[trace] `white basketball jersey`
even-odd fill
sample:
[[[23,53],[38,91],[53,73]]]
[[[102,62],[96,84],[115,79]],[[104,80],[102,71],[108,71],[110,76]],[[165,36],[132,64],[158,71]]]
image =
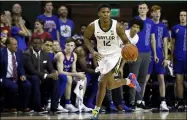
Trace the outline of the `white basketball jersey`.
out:
[[[98,52],[104,55],[111,54],[119,51],[120,52],[121,50],[120,45],[120,41],[121,41],[116,31],[117,21],[112,19],[112,25],[110,29],[108,31],[104,32],[100,27],[99,23],[99,19],[98,19],[94,21],[95,30],[94,34],[96,38],[97,42],[97,46]]]

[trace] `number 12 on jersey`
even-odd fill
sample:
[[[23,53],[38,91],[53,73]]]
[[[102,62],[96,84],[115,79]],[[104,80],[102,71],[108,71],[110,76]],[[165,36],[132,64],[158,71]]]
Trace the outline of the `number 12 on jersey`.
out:
[[[104,46],[111,46],[110,42],[112,41],[106,41],[104,40],[103,42]]]

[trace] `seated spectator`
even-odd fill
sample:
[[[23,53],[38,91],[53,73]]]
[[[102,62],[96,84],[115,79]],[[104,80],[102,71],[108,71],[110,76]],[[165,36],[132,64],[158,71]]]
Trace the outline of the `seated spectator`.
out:
[[[98,85],[98,81],[99,73],[96,73],[95,70],[96,66],[97,68],[97,63],[96,61],[85,45],[82,45],[78,46],[75,50],[76,55],[77,53],[77,71],[80,72],[85,72],[87,80],[87,89],[90,82],[92,82],[92,86],[89,88],[91,89],[90,92],[92,93],[88,93],[88,94],[87,98],[88,96],[87,106],[91,108],[94,108],[94,103],[93,103],[97,93]],[[92,39],[93,46],[95,46],[94,42]]]
[[[68,80],[65,92],[65,108],[69,110],[69,112],[77,112],[78,110],[78,109],[74,107],[71,103],[71,92],[72,84],[73,80],[84,80],[84,85],[83,89],[85,94],[86,88],[86,83],[87,83],[85,75],[83,72],[77,72],[76,69],[77,55],[73,51],[75,47],[74,39],[70,38],[66,40],[65,50],[63,51],[59,57],[60,57],[61,61],[58,62],[59,72],[64,74],[67,75]],[[83,104],[82,110],[85,111],[90,111],[93,109],[88,108]],[[77,104],[76,106],[78,106]]]
[[[2,85],[5,95],[5,107],[8,108],[8,111],[13,113],[17,113],[17,109],[23,112],[31,112],[31,111],[28,107],[28,103],[31,89],[31,85],[29,81],[26,79],[23,65],[23,61],[22,52],[18,50],[17,49],[17,41],[15,38],[9,37],[8,36],[6,43],[6,45],[7,47],[3,49],[0,53],[0,75],[0,79],[2,79]],[[18,99],[17,97],[18,94]]]
[[[51,35],[47,32],[45,32],[44,27],[44,22],[41,20],[36,20],[35,23],[34,34],[33,32],[32,38],[35,37],[39,37],[42,41],[43,43],[45,39],[51,39]]]
[[[53,43],[52,39],[45,39],[44,46],[43,45],[43,50],[49,54],[51,61],[55,69],[55,70],[59,71],[58,69],[59,67],[57,66],[61,64],[58,64],[59,62],[62,63],[60,57],[58,56],[62,53],[61,52],[60,46],[58,41],[54,41]],[[60,92],[59,90],[60,94],[60,98],[62,97],[64,93],[66,87],[67,81],[67,76],[64,74],[59,74],[58,77],[60,81],[60,90],[59,88]],[[65,109],[61,106],[60,102],[61,104],[61,99],[60,99],[59,100],[58,107],[57,109],[63,112],[67,112],[69,111]],[[50,101],[49,101],[47,109],[50,109]]]
[[[29,32],[27,28],[26,29],[25,24],[22,18],[17,16],[13,16],[13,20],[12,22],[13,24],[11,28],[12,37],[16,38],[16,39],[18,43],[18,49],[23,50],[23,51],[27,49],[26,40],[25,42],[25,37],[28,37],[29,36]]]
[[[48,53],[47,53],[42,50],[41,51],[42,42],[40,38],[33,38],[32,41],[32,48],[28,49],[25,53],[25,61],[25,66],[26,72],[30,81],[32,85],[33,104],[33,109],[38,112],[41,113],[45,113],[47,112],[40,108],[47,104],[45,97],[46,99],[46,92],[47,94],[47,100],[50,96],[51,100],[51,105],[50,110],[55,113],[61,113],[61,111],[57,110],[59,97],[59,84],[58,75],[57,71],[55,71],[49,57]],[[41,88],[41,95],[40,92],[40,86]],[[51,93],[50,95],[48,94]],[[42,100],[42,104],[41,102]]]
[[[83,35],[84,37],[84,33],[87,27],[87,25],[83,24],[80,26],[80,32],[76,34],[73,35],[73,38],[76,39],[84,39]]]

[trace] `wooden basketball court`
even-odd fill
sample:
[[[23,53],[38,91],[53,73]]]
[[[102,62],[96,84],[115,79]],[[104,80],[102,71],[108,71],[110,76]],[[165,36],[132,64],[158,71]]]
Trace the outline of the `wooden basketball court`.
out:
[[[144,119],[144,120],[148,119],[152,120],[157,119],[164,119],[181,120],[185,120],[187,119],[187,115],[186,112],[160,112],[152,113],[154,112],[149,112],[143,113],[145,112],[140,112],[128,113],[123,112],[119,113],[102,113],[99,115],[99,119],[103,119],[110,120],[115,119],[113,120],[121,119],[125,120],[134,119],[134,120],[139,119]],[[57,115],[51,114],[43,115],[39,115],[35,113],[31,113],[33,114],[1,114],[1,120],[29,120],[38,119],[42,120],[47,119],[58,119],[62,120],[67,119],[75,119],[73,120],[80,119],[90,119],[91,117],[91,113],[71,113],[55,114]]]

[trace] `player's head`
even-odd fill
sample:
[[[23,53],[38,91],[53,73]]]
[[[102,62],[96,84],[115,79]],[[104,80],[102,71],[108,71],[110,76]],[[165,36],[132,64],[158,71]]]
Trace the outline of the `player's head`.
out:
[[[22,10],[21,5],[17,3],[12,6],[12,10],[13,14],[21,14]]]
[[[121,20],[120,23],[126,30],[128,27],[128,21],[124,20]]]
[[[111,6],[108,4],[100,4],[98,8],[98,15],[100,19],[106,22],[108,22],[110,19]]]
[[[180,23],[186,23],[187,11],[183,10],[181,10],[179,15],[180,21]]]
[[[36,20],[35,23],[35,29],[38,30],[44,29],[44,21],[42,20]]]
[[[52,52],[52,46],[53,44],[52,39],[51,39],[48,38],[44,40],[43,49],[45,52]]]
[[[149,9],[146,3],[144,2],[140,2],[138,6],[138,11],[140,16],[146,16],[149,10]]]
[[[75,41],[76,48],[77,47],[84,45],[83,44],[83,39],[79,38],[78,37]]]
[[[68,10],[66,6],[62,5],[63,6],[60,6],[58,10],[58,14],[62,17],[67,17],[68,13]]]
[[[80,33],[83,34],[84,34],[85,30],[86,30],[87,26],[86,24],[81,24],[80,27]]]
[[[151,8],[151,15],[154,20],[159,21],[161,16],[161,7],[157,5],[153,5]]]
[[[142,31],[144,27],[144,22],[143,21],[139,19],[133,18],[134,19],[130,20],[129,25],[130,28],[133,33],[136,34],[140,31]]]
[[[6,18],[5,13],[6,12],[2,11],[0,13],[1,18],[0,19],[0,23],[4,23],[3,24],[6,22]]]
[[[44,4],[44,8],[45,12],[49,13],[53,11],[53,5],[51,1],[46,1]]]
[[[61,49],[60,45],[58,41],[53,41],[53,45],[52,48],[53,52],[57,52],[61,51]]]
[[[169,27],[169,23],[167,19],[166,18],[162,18],[161,22],[168,28]]]
[[[12,52],[16,52],[18,47],[17,40],[16,39],[12,37],[9,37],[6,39],[6,43],[5,43],[8,49]]]
[[[75,47],[75,40],[72,38],[67,38],[66,41],[65,48],[66,52],[71,53],[72,53]]]
[[[42,40],[38,37],[33,37],[31,41],[32,43],[32,48],[35,49],[33,50],[37,52],[41,50],[42,48]]]

